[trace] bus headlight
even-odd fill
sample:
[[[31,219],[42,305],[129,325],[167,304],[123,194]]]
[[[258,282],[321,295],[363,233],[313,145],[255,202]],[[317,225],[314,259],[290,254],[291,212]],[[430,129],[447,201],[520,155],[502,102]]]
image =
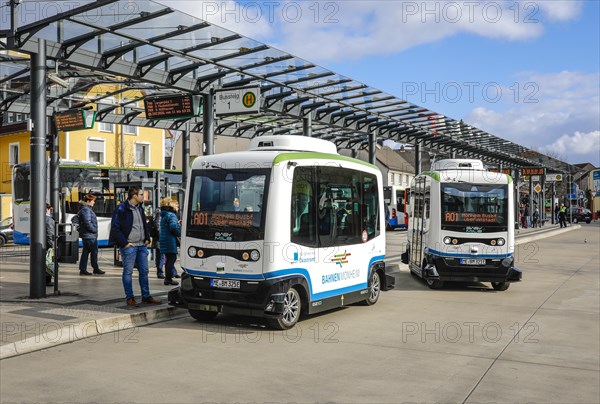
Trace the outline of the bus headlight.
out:
[[[503,246],[505,243],[505,239],[501,238],[500,237],[497,241],[498,246]]]
[[[250,254],[250,258],[254,261],[258,261],[260,257],[260,254],[258,250],[252,250]]]
[[[493,239],[490,241],[490,243],[493,247],[494,246],[496,245],[497,241]]]
[[[191,257],[196,257],[197,251],[198,250],[194,247],[190,247],[189,249],[188,247],[188,255]]]
[[[250,259],[250,254],[247,252],[243,252],[242,257],[242,258],[244,261],[248,261],[249,257]]]
[[[459,242],[458,241],[457,239],[452,239],[452,244],[455,245]]]
[[[450,237],[445,237],[443,240],[444,243],[448,245],[451,244],[452,241]]]

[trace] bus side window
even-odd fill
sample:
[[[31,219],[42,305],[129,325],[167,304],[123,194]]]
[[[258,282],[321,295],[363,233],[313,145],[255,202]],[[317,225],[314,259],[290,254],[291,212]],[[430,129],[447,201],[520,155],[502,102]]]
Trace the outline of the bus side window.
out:
[[[313,194],[313,171],[312,167],[297,167],[294,171],[294,175],[292,185],[291,212],[290,216],[291,222],[291,241],[306,246],[316,246],[316,226],[315,201]]]

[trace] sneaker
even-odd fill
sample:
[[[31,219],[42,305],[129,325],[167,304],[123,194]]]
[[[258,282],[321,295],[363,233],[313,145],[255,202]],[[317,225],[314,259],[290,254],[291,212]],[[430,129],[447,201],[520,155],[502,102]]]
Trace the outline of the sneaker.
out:
[[[100,270],[96,270],[92,272],[94,273],[92,274],[99,275],[103,275],[107,272]]]
[[[92,273],[87,271],[87,270],[83,271],[80,271],[80,276],[91,276],[92,274]]]
[[[165,280],[164,283],[164,285],[171,285],[175,286],[179,285],[179,282],[172,280]]]
[[[180,278],[182,277],[178,274],[174,274],[173,277],[176,278]]]
[[[126,301],[127,305],[131,307],[140,307],[138,303],[136,302],[135,298],[127,298]]]
[[[159,304],[163,303],[161,301],[150,296],[146,297],[143,297],[142,300],[143,303],[152,304]]]
[[[162,273],[157,273],[157,278],[160,279],[165,279],[165,275]]]

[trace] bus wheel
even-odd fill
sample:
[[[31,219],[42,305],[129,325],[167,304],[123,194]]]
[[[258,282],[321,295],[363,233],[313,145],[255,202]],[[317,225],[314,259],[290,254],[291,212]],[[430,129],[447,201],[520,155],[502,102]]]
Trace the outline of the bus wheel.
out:
[[[426,279],[426,282],[429,288],[432,289],[437,290],[442,288],[444,284],[444,282],[439,280],[430,279]]]
[[[376,304],[378,300],[380,295],[381,289],[381,282],[379,274],[377,271],[373,270],[371,274],[369,285],[369,294],[367,299],[362,304],[369,306]]]
[[[215,319],[218,313],[219,312],[206,311],[198,310],[194,310],[188,309],[190,316],[199,321],[211,321]]]
[[[301,299],[298,291],[294,288],[290,288],[286,294],[284,301],[284,312],[281,318],[269,319],[269,324],[274,328],[280,330],[286,330],[292,328],[298,322],[301,312]]]
[[[493,282],[491,283],[494,290],[499,291],[504,291],[508,289],[510,285],[510,283],[508,282]]]

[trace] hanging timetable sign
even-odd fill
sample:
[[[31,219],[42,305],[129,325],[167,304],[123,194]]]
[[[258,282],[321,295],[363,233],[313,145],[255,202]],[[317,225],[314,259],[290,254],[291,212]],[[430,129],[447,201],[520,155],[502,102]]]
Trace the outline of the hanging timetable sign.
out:
[[[188,94],[180,95],[147,99],[144,100],[144,105],[146,117],[148,119],[179,119],[188,118],[199,115],[200,105],[199,99]]]
[[[96,115],[96,111],[88,111],[81,109],[77,109],[56,113],[54,116],[55,125],[57,130],[62,131],[73,131],[93,128]]]

